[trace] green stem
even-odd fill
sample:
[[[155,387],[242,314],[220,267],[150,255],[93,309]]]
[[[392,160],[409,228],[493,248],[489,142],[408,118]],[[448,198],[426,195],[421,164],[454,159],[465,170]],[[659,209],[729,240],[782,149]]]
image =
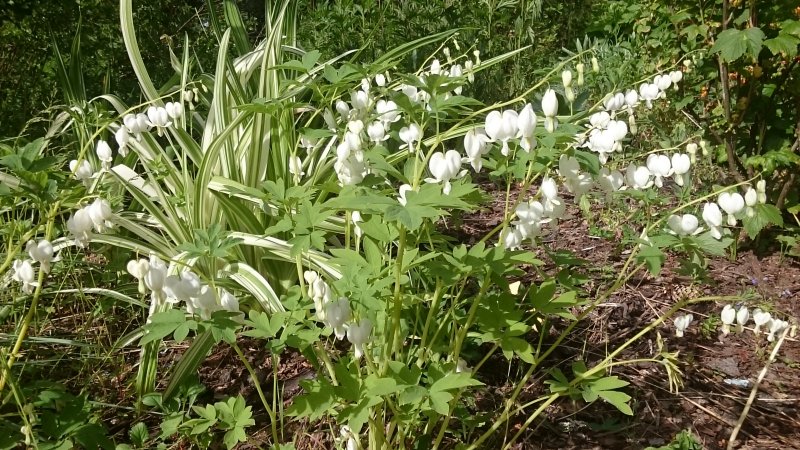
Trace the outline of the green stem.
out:
[[[406,242],[406,228],[401,226],[400,229],[397,256],[395,260],[395,280],[393,306],[391,326],[387,331],[387,352],[383,360],[381,373],[385,373],[388,367],[388,363],[397,348],[399,348],[401,339],[400,323],[402,308],[401,282],[402,274],[403,260]]]
[[[231,344],[237,354],[249,373],[262,403],[270,419],[270,426],[274,444],[276,445],[280,442],[278,436],[276,415],[274,410],[266,399],[255,371],[246,358],[239,346],[235,342]]]

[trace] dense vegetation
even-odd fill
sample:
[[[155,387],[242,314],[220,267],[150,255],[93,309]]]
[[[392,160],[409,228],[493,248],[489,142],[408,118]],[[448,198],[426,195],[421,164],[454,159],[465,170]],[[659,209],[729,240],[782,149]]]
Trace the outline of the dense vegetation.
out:
[[[672,2],[637,0],[555,2],[520,0],[412,1],[226,0],[141,2],[2,0],[0,73],[0,212],[0,448],[151,448],[260,446],[265,448],[426,449],[531,448],[545,432],[540,425],[582,413],[611,418],[593,431],[618,436],[625,445],[660,445],[658,441],[625,437],[649,397],[625,370],[657,369],[649,386],[677,395],[699,347],[739,345],[765,370],[757,377],[732,380],[752,389],[750,398],[722,432],[728,449],[759,431],[741,429],[767,370],[797,370],[795,288],[768,293],[763,276],[742,289],[714,278],[714,263],[736,264],[741,251],[777,255],[784,283],[797,278],[800,146],[800,12],[791,1]],[[673,430],[661,449],[701,448],[694,431]],[[671,287],[653,303],[639,291],[643,283],[667,279]],[[635,311],[647,299],[648,314],[614,316],[609,307]],[[610,323],[631,326],[607,332]]]

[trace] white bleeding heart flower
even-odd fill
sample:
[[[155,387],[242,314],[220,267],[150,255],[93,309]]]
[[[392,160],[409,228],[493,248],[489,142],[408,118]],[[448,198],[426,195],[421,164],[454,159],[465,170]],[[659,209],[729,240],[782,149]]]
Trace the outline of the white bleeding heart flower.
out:
[[[768,342],[773,342],[777,334],[781,333],[784,329],[788,328],[789,324],[788,322],[777,318],[772,318],[769,324],[769,330],[767,338]]]
[[[657,75],[654,79],[654,83],[662,93],[668,89],[672,83],[671,79],[669,75]]]
[[[738,193],[732,193],[724,192],[719,195],[717,202],[720,207],[728,214],[727,222],[729,226],[735,226],[737,222],[736,216],[744,209],[745,205],[744,198]]]
[[[686,330],[689,326],[693,320],[693,314],[686,314],[675,318],[674,322],[676,337],[683,337]]]
[[[760,328],[770,322],[771,318],[771,313],[763,311],[759,308],[755,308],[753,312],[753,318],[755,325],[754,329],[754,333],[758,334]]]
[[[294,176],[295,180],[299,181],[300,178],[306,173],[302,170],[303,166],[302,159],[301,161],[300,157],[295,155],[296,156],[289,156],[289,173]]]
[[[572,80],[572,73],[569,69],[562,71],[562,83],[565,88],[571,86]]]
[[[687,184],[690,178],[688,173],[691,167],[691,160],[688,154],[676,153],[672,155],[671,162],[675,182],[680,186]]]
[[[72,160],[69,165],[70,171],[74,173],[75,178],[83,183],[87,188],[91,185],[91,181],[95,175],[91,167],[91,166],[87,160],[82,160],[79,164],[77,160]]]
[[[652,101],[658,98],[660,94],[660,91],[658,85],[650,83],[642,83],[639,88],[639,95],[645,102],[648,108],[652,108]]]
[[[369,106],[369,95],[367,91],[363,90],[358,90],[351,93],[351,104],[354,109],[362,111],[366,110]]]
[[[622,173],[617,170],[610,170],[604,167],[599,170],[598,183],[601,189],[606,192],[610,196],[614,192],[618,191],[622,187],[624,180]]]
[[[369,342],[370,336],[372,329],[372,323],[368,318],[364,318],[359,322],[351,323],[348,327],[346,332],[348,341],[354,346],[355,356],[356,359],[360,359],[364,352],[364,347],[367,342]]]
[[[663,179],[672,175],[671,159],[665,155],[654,154],[650,154],[647,159],[647,167],[648,169],[654,177],[654,184],[658,187],[663,187]]]
[[[30,261],[26,260],[14,260],[12,267],[13,271],[12,275],[12,279],[22,284],[21,288],[24,293],[31,294],[38,285],[38,281],[36,279],[36,273]]]
[[[185,270],[177,275],[168,275],[164,282],[164,291],[168,299],[173,299],[177,302],[178,301],[190,302],[191,298],[199,296],[202,287],[202,283],[198,276],[193,272],[189,270]],[[143,268],[145,273],[149,268],[149,261],[142,259],[138,261],[130,261],[128,264],[128,271],[137,278],[141,278],[138,274],[142,273]],[[143,265],[144,263],[144,267],[136,267]]]
[[[527,224],[538,224],[544,222],[544,215],[545,213],[543,205],[538,201],[529,198],[528,202],[521,203],[515,208],[515,212],[518,219],[518,223]]]
[[[58,258],[54,256],[54,249],[50,241],[46,239],[43,239],[37,242],[31,240],[26,243],[26,250],[31,258],[33,260],[41,264],[42,270],[45,273],[49,273],[51,268],[51,263],[58,260]]]
[[[506,227],[501,233],[499,237],[499,244],[502,244],[505,249],[511,251],[519,249],[523,241],[523,237],[520,231],[515,227]]]
[[[99,233],[104,232],[107,228],[111,228],[114,224],[110,221],[113,217],[113,213],[107,200],[98,197],[94,202],[86,207],[86,209],[93,224],[95,230]]]
[[[710,202],[704,205],[702,217],[709,228],[711,236],[719,240],[722,236],[722,224],[723,220],[722,213],[716,203]]]
[[[174,120],[178,119],[183,116],[184,112],[183,105],[179,102],[169,102],[165,104],[165,109],[169,117]]]
[[[561,176],[567,178],[577,178],[580,174],[580,165],[577,159],[566,154],[562,154],[559,159],[558,167],[558,171]]]
[[[589,119],[590,123],[592,127],[602,129],[606,129],[608,125],[611,118],[608,112],[604,111],[600,111],[591,115]]]
[[[466,160],[470,163],[473,169],[478,173],[482,167],[482,161],[481,157],[490,151],[487,143],[491,140],[480,130],[472,129],[465,134],[464,143],[465,152],[467,156]]]
[[[557,128],[557,119],[555,118],[558,112],[558,102],[554,89],[547,89],[542,99],[542,110],[545,117],[545,129],[551,133]]]
[[[748,186],[748,187],[744,196],[745,204],[750,207],[755,206],[758,202],[758,194],[756,190],[752,186]]]
[[[615,111],[620,109],[625,103],[625,96],[620,92],[613,94],[609,94],[604,101],[604,106],[605,110],[610,111]]]
[[[376,85],[380,87],[385,87],[386,83],[387,80],[385,75],[380,73],[375,75],[375,81]]]
[[[492,111],[487,115],[485,123],[485,132],[491,140],[497,142],[502,142],[502,148],[501,152],[504,156],[508,156],[509,152],[508,141],[516,136],[518,130],[517,126],[518,118],[516,111],[511,110],[507,110],[502,112],[496,111]]]
[[[353,224],[355,234],[357,238],[361,238],[363,235],[363,229],[359,225],[363,220],[361,215],[359,211],[352,211],[351,216],[351,220]]]
[[[87,247],[92,235],[91,231],[93,227],[93,222],[86,208],[83,208],[76,211],[67,221],[67,229],[74,238],[75,244],[79,247]]]
[[[747,323],[750,317],[748,307],[742,306],[737,310],[736,317],[736,321],[737,325],[736,330],[738,332],[742,332],[744,327]]]
[[[690,158],[691,165],[696,163],[696,159],[698,147],[699,146],[695,143],[688,143],[686,146],[686,151]]]
[[[218,302],[217,293],[210,286],[204,285],[201,289],[200,294],[196,297],[192,299],[193,309],[199,311],[202,318],[208,320],[213,312],[221,310],[222,308]]]
[[[720,316],[722,324],[722,333],[726,336],[730,331],[730,325],[734,323],[736,316],[736,310],[729,304],[723,308]]]
[[[631,89],[626,92],[625,97],[625,104],[630,108],[636,107],[638,105],[639,101],[639,96],[636,90]]]
[[[130,133],[134,135],[137,140],[141,140],[141,134],[148,131],[151,127],[151,126],[146,115],[142,113],[136,114],[128,114],[123,117],[123,123]]]
[[[378,143],[382,142],[388,139],[389,137],[386,133],[385,127],[383,122],[379,121],[375,121],[367,127],[367,134],[371,142]]]
[[[767,198],[766,195],[766,183],[764,179],[760,180],[756,183],[757,199],[758,203],[762,204],[766,203]]]
[[[160,136],[163,132],[163,129],[171,125],[171,123],[169,115],[164,107],[150,106],[147,110],[147,115],[148,121],[150,126],[158,128],[157,129]]]
[[[400,128],[399,135],[400,140],[405,143],[399,147],[404,148],[408,147],[410,153],[414,153],[414,143],[420,141],[422,136],[420,127],[416,124],[412,123],[407,127]]]
[[[144,277],[145,286],[152,291],[153,302],[163,300],[166,296],[164,290],[168,267],[160,258],[155,255],[151,255],[149,261],[149,268]]]
[[[672,232],[680,236],[686,236],[696,234],[703,231],[699,226],[699,222],[696,216],[689,214],[685,214],[681,216],[675,215],[671,215],[668,219],[667,223]]]
[[[149,260],[142,258],[138,260],[132,260],[128,262],[126,268],[129,274],[135,277],[139,282],[138,290],[140,294],[144,294],[146,292],[145,287],[144,278],[149,270]]]
[[[531,104],[527,103],[521,110],[517,117],[517,122],[518,136],[520,139],[520,146],[524,151],[529,152],[537,146],[537,141],[534,135],[537,119],[536,115]]]
[[[118,128],[114,133],[115,139],[118,145],[119,151],[120,156],[125,157],[128,153],[128,147],[130,140],[130,135],[127,127],[123,125]]]
[[[681,81],[683,77],[683,73],[681,71],[677,70],[669,73],[670,81],[674,84],[676,89],[677,89],[677,84]]]
[[[344,101],[340,99],[335,102],[335,108],[343,121],[349,120],[350,114],[350,106]]]
[[[111,162],[113,161],[113,155],[112,150],[108,143],[103,140],[99,140],[96,146],[96,153],[98,158],[101,162],[103,170],[109,170]]]
[[[347,331],[347,324],[352,318],[352,312],[350,307],[349,300],[345,297],[340,297],[338,300],[329,302],[324,305],[325,313],[325,324],[334,330],[337,339],[341,340],[345,338]]]
[[[646,167],[632,164],[628,166],[626,173],[626,182],[628,186],[634,189],[645,189],[653,185],[653,181],[651,179],[651,171]]]
[[[397,104],[393,101],[390,100],[388,101],[381,99],[376,104],[376,111],[379,116],[379,120],[387,124],[393,123],[399,121],[402,117]]]
[[[344,159],[338,159],[334,164],[334,170],[341,186],[348,186],[355,185],[361,182],[368,173],[368,169],[363,160],[363,153],[360,152],[356,154],[362,156],[362,158],[352,157]]]
[[[457,177],[459,173],[461,165],[461,156],[456,150],[450,150],[445,153],[437,152],[432,155],[429,161],[429,169],[434,178],[427,178],[425,182],[436,183],[444,183],[443,192],[445,195],[449,194],[451,187],[450,180]]]
[[[220,306],[226,311],[236,313],[240,312],[239,303],[238,299],[232,294],[228,291],[224,289],[221,289],[220,299],[219,297]]]
[[[431,64],[430,69],[430,73],[434,75],[437,75],[441,73],[441,64],[439,60],[438,59],[434,59]]]

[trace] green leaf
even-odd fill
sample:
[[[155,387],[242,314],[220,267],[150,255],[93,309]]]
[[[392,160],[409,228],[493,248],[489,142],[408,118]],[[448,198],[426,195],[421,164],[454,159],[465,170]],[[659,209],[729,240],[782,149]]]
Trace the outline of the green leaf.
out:
[[[783,54],[784,57],[791,58],[797,55],[798,44],[800,46],[800,38],[782,31],[775,37],[764,41],[764,46],[766,47],[775,55]]]
[[[725,62],[731,62],[737,60],[747,53],[753,58],[756,58],[760,52],[765,35],[761,29],[757,27],[751,27],[744,30],[730,29],[721,32],[718,37],[711,50],[712,53],[720,53],[720,55]]]
[[[629,385],[628,382],[620,379],[616,376],[610,376],[608,377],[604,377],[594,381],[591,384],[592,389],[599,391],[614,390]]]
[[[433,383],[429,389],[431,393],[458,389],[466,387],[483,385],[483,383],[475,379],[467,372],[462,372],[460,373],[450,373]]]
[[[146,443],[149,438],[149,435],[147,427],[143,422],[139,422],[131,428],[129,434],[132,442],[136,447],[140,448],[144,448]]]
[[[159,312],[155,314],[150,318],[150,322],[144,326],[145,334],[140,341],[140,346],[155,341],[160,340],[176,331],[181,326],[186,324],[186,318],[185,313],[179,310],[172,309],[163,312]]]
[[[752,207],[754,211],[752,217],[745,216],[742,221],[745,230],[748,236],[753,240],[763,228],[771,223],[779,226],[783,226],[783,219],[780,211],[774,205],[766,204],[757,204]]]
[[[665,255],[658,246],[646,245],[641,247],[636,260],[643,261],[646,265],[652,276],[658,276],[665,258]]]
[[[615,407],[624,414],[631,416],[634,414],[628,403],[631,398],[630,396],[622,392],[607,390],[609,391],[602,391],[596,392],[599,396]]]

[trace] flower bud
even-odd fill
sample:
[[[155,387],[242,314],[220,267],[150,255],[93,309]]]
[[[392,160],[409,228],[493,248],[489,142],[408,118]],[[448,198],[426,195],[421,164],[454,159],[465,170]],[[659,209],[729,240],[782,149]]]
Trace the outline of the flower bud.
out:
[[[596,73],[599,72],[599,64],[597,58],[593,56],[591,60],[592,67],[592,71]]]
[[[583,86],[584,84],[584,70],[585,66],[583,63],[579,63],[577,64],[576,65],[576,69],[578,76],[577,78],[577,82],[576,82],[578,86]]]
[[[571,86],[572,80],[572,73],[569,69],[562,71],[562,82],[565,88],[567,88]]]

